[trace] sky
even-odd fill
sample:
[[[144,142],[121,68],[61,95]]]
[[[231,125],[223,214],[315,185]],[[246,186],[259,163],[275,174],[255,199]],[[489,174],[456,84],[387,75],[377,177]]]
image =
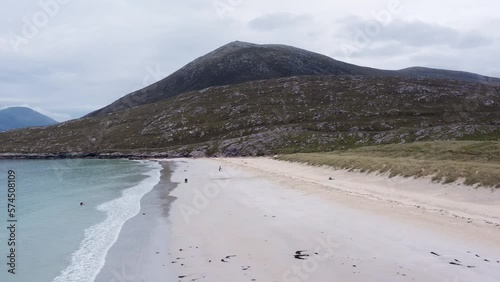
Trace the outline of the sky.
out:
[[[223,45],[236,40],[262,44],[286,44],[316,52],[350,63],[384,69],[400,69],[413,66],[419,66],[466,71],[500,78],[500,2],[493,0],[361,0],[357,1],[317,0],[302,1],[296,0],[182,0],[41,0],[37,1],[4,1],[0,14],[0,109],[11,106],[28,106],[59,121],[77,118],[107,105],[125,95],[162,79],[191,61]]]

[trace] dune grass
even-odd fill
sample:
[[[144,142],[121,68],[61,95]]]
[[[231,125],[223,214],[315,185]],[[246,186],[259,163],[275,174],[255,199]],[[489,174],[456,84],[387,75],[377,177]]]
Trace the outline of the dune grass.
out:
[[[326,165],[341,169],[356,170],[368,173],[376,172],[387,173],[392,177],[396,176],[411,177],[432,177],[433,181],[444,183],[449,183],[464,179],[464,184],[500,188],[500,142],[496,141],[437,141],[406,144],[395,144],[363,147],[351,150],[322,153],[307,153],[284,155],[277,157],[282,160],[307,163],[313,165]]]

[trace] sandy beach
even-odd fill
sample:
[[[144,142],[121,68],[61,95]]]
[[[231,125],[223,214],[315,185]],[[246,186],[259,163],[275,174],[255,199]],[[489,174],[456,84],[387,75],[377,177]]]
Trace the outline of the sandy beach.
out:
[[[151,282],[176,281],[175,270],[170,263],[171,259],[168,248],[169,242],[169,225],[167,220],[170,204],[175,200],[168,194],[176,185],[170,182],[171,174],[170,167],[164,164],[160,181],[149,194],[148,192],[141,200],[141,210],[136,216],[128,220],[124,225],[117,240],[106,255],[106,263],[94,281],[97,282]]]
[[[166,162],[175,169],[170,181],[180,183],[170,195],[176,198],[171,207],[169,218],[170,231],[168,249],[179,281],[471,281],[500,281],[500,195],[488,189],[477,189],[455,184],[451,185],[432,184],[429,180],[392,178],[282,162],[267,158],[226,159],[173,160]]]

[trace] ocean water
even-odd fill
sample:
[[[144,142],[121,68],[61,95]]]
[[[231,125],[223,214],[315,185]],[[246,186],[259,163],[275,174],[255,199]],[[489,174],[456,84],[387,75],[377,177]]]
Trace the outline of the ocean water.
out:
[[[89,282],[93,281],[105,263],[105,255],[117,239],[123,224],[139,212],[141,198],[159,182],[161,166],[157,162],[120,160],[0,160],[0,281],[25,282],[70,282],[74,281]],[[8,208],[8,203],[15,204],[15,275],[8,272],[14,265],[8,265],[11,254],[9,245],[12,234],[8,227],[10,226]],[[16,193],[14,202],[9,202],[8,193],[8,182],[9,170],[13,170],[15,174]],[[81,201],[86,205],[80,206]]]

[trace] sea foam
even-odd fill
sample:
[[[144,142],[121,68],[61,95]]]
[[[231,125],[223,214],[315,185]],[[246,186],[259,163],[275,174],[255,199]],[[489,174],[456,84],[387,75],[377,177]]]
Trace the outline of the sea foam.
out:
[[[80,245],[79,249],[72,254],[71,264],[56,277],[52,282],[93,282],[100,271],[104,266],[107,253],[112,246],[117,240],[121,230],[125,222],[139,213],[141,207],[140,202],[143,196],[152,190],[155,185],[159,183],[161,174],[161,165],[156,162],[151,162],[152,170],[143,175],[149,176],[136,186],[124,190],[121,197],[102,204],[97,207],[97,210],[106,212],[106,219],[103,221],[85,230],[85,235],[83,240]]]

